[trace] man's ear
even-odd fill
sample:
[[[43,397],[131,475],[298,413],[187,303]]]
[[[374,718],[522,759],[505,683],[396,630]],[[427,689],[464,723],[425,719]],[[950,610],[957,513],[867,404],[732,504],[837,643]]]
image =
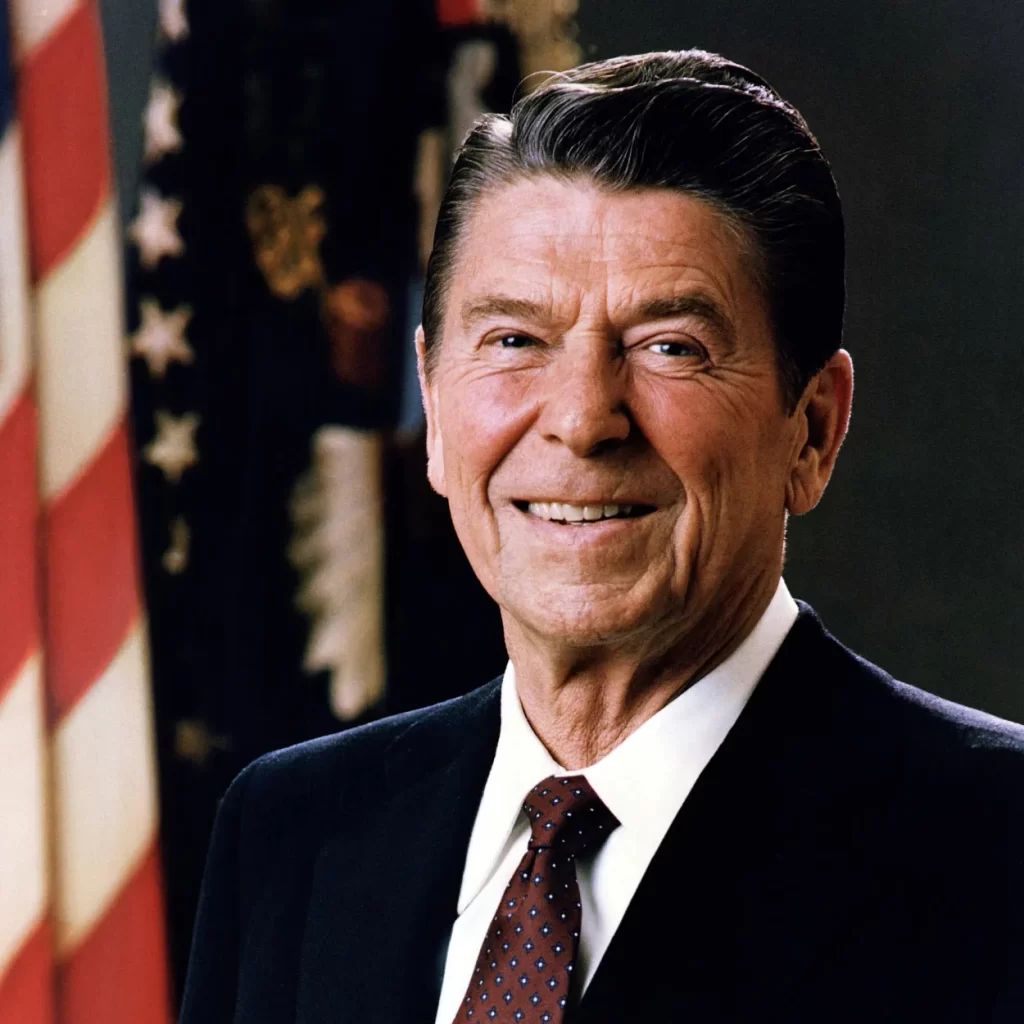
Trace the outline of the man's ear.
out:
[[[798,446],[786,490],[787,511],[795,515],[803,515],[817,505],[828,483],[848,428],[853,396],[853,367],[850,354],[840,349],[809,382],[794,414],[799,424]]]
[[[427,467],[428,479],[435,492],[446,497],[443,444],[439,421],[436,380],[431,380],[427,372],[425,335],[421,324],[415,331],[415,344],[418,376],[427,429],[426,445],[428,462]]]

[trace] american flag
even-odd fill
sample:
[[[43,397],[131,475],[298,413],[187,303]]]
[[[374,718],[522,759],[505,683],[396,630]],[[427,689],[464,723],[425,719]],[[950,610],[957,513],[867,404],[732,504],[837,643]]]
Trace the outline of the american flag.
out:
[[[0,1022],[73,1024],[166,1024],[170,1016],[157,833],[158,821],[145,614],[140,594],[128,434],[119,231],[110,171],[106,87],[96,0],[0,0]]]

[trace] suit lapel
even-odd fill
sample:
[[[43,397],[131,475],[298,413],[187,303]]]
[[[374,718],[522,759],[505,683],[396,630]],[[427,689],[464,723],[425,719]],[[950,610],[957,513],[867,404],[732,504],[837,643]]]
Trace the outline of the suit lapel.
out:
[[[305,934],[297,1004],[297,1021],[301,1024],[334,1024],[345,1020],[432,1021],[439,996],[448,936],[456,914],[458,895],[470,834],[497,742],[500,679],[474,694],[431,711],[393,742],[376,774],[361,781],[365,798],[341,820],[316,859]]]
[[[824,630],[806,606],[735,725],[698,780],[656,854],[581,1003],[576,1021],[584,1024],[631,1019],[635,1013],[671,1009],[672,1019],[703,1021],[768,1019],[793,987],[799,985],[875,893],[871,831],[858,828],[858,821],[878,821],[886,799],[885,781],[894,767],[872,747],[872,709],[851,677],[851,658]]]

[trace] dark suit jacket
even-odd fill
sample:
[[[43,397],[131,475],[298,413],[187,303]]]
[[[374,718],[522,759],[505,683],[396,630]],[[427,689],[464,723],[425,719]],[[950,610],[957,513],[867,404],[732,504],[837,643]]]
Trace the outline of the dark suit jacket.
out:
[[[643,1021],[718,1022],[1024,1022],[1024,729],[947,702],[900,683],[839,645],[806,605],[735,726],[699,778],[649,868],[572,1020],[576,1024]],[[348,1022],[433,1022],[470,831],[499,736],[499,679],[464,697],[266,756],[241,773],[223,802],[212,841],[182,1015],[182,1024],[344,1024]]]

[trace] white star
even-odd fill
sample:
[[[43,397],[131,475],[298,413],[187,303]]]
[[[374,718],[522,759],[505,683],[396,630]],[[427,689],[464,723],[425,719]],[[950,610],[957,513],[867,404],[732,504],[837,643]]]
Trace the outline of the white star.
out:
[[[179,200],[163,200],[159,194],[149,188],[141,191],[141,210],[129,228],[128,236],[139,248],[141,265],[148,270],[154,269],[164,255],[179,256],[185,251],[185,245],[177,230],[177,220],[183,206]]]
[[[200,421],[199,416],[191,413],[176,417],[165,411],[156,411],[157,436],[144,450],[144,457],[147,462],[161,469],[168,480],[173,483],[177,483],[185,471],[199,461],[195,445],[195,433]]]
[[[149,99],[144,116],[145,139],[144,144],[144,162],[148,164],[154,163],[168,153],[181,151],[183,141],[178,126],[178,112],[181,101],[181,95],[165,82],[154,80],[151,86]]]
[[[162,557],[162,561],[165,569],[169,574],[177,575],[183,572],[188,566],[189,551],[191,535],[190,530],[184,518],[179,516],[171,523],[171,542],[169,547]]]
[[[144,297],[140,302],[142,322],[137,332],[133,335],[131,349],[133,355],[144,357],[153,376],[163,378],[170,362],[190,364],[194,361],[194,352],[185,337],[185,330],[192,316],[192,309],[187,306],[180,306],[170,313],[164,313],[158,301]]]
[[[172,42],[180,42],[189,35],[189,26],[185,11],[185,0],[160,0],[159,7],[159,23],[161,31]]]

